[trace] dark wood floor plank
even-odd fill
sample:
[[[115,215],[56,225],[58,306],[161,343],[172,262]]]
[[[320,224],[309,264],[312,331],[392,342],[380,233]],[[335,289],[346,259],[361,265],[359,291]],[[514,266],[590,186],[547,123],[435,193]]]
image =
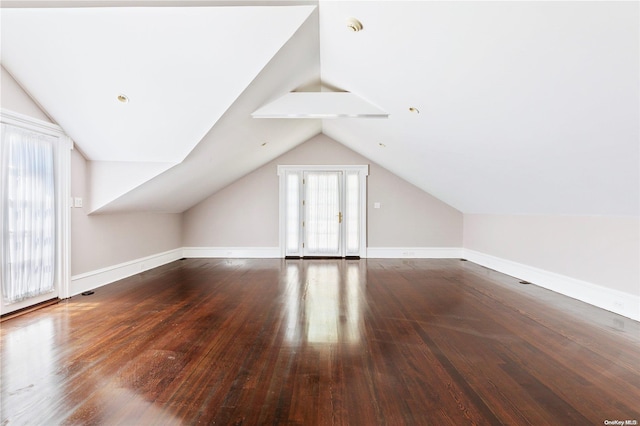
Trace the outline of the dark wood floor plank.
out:
[[[79,296],[7,321],[0,326],[0,424],[124,424],[147,425],[210,424],[368,425],[603,424],[605,420],[640,420],[640,324],[532,285],[520,285],[517,279],[459,260],[411,260],[185,259],[97,289],[93,296]]]
[[[568,331],[566,324],[559,331],[547,325],[542,326],[528,314],[513,316],[513,321],[504,324],[504,329],[513,335],[519,334],[519,341],[504,345],[501,351],[501,356],[507,356],[534,376],[552,378],[547,382],[564,400],[580,399],[588,389],[597,394],[611,382],[617,382],[621,397],[618,401],[623,401],[630,406],[635,406],[640,390],[640,384],[632,372],[637,370],[638,364],[637,353],[635,359],[630,351],[623,354],[604,349],[609,342],[610,333],[602,333],[595,329],[591,338],[574,339],[575,331]],[[592,415],[605,411],[612,405],[609,400],[594,398],[594,403],[588,407]],[[495,318],[496,323],[502,318],[495,305],[490,304],[486,315]],[[545,370],[533,370],[529,365],[541,365]],[[492,323],[485,319],[484,324]],[[635,409],[631,414],[638,415]],[[540,360],[539,364],[531,360]]]

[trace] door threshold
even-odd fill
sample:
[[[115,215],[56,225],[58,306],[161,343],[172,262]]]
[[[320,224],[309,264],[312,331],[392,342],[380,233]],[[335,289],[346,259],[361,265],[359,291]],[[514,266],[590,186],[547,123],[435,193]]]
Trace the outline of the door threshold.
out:
[[[307,259],[311,260],[318,259],[339,259],[354,260],[358,260],[362,258],[359,256],[285,256],[285,259]]]
[[[14,311],[4,314],[0,316],[0,323],[10,319],[29,313],[48,306],[59,303],[61,299],[59,298],[54,298],[49,300],[45,301]]]

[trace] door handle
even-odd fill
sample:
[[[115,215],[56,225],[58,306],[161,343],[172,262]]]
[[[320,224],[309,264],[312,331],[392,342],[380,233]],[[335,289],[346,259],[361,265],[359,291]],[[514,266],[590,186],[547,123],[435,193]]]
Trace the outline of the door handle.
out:
[[[338,216],[339,218],[339,223],[343,223],[342,222],[343,217],[342,212],[339,212]]]

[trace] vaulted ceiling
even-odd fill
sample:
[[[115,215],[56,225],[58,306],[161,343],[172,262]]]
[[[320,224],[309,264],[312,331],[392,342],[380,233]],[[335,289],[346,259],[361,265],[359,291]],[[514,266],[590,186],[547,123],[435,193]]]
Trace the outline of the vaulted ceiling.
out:
[[[2,64],[49,116],[63,127],[90,162],[93,211],[184,211],[230,183],[321,132],[329,136],[465,213],[624,215],[640,215],[639,7],[637,2],[246,1],[128,2],[71,0],[42,2],[25,0],[2,2]],[[252,118],[251,113],[293,91],[328,91],[348,91],[389,118]],[[358,33],[346,28],[349,18],[357,18],[364,26]]]

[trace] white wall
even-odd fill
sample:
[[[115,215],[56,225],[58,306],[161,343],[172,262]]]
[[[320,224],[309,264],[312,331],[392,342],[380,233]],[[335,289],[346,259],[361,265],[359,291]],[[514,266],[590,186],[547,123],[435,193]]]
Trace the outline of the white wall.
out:
[[[89,206],[85,204],[83,208],[73,208],[71,219],[71,274],[76,275],[92,271],[176,249],[181,248],[181,214],[146,213],[125,213],[102,215],[88,215]],[[87,174],[87,161],[77,150],[72,152],[71,165],[71,196],[88,199]]]
[[[464,219],[464,247],[476,251],[588,282],[601,286],[635,295],[640,295],[640,219],[633,217],[576,216],[485,215],[473,215],[465,214]]]
[[[181,214],[138,213],[96,216],[87,216],[88,206],[82,208],[73,208],[71,212],[71,274],[76,275],[135,260],[181,247]],[[45,121],[53,122],[46,114],[19,85],[2,66],[0,72],[1,96],[0,100],[2,108]],[[71,152],[71,193],[73,197],[81,197],[88,201],[87,180],[87,161],[77,149]]]
[[[183,242],[186,247],[278,247],[278,186],[277,165],[370,164],[368,183],[368,247],[462,247],[462,214],[458,211],[324,135],[318,135],[211,196],[184,213],[183,224]],[[373,209],[373,202],[381,202],[381,209]]]
[[[570,216],[495,215],[464,215],[464,253],[468,259],[484,266],[533,283],[540,286],[636,320],[640,320],[640,219],[635,217]]]

